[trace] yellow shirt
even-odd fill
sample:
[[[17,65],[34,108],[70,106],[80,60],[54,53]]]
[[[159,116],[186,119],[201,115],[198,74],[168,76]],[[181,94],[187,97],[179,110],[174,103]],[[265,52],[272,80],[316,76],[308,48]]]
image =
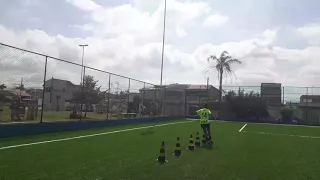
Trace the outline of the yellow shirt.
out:
[[[195,112],[200,116],[200,124],[209,124],[209,118],[211,114],[211,111],[209,109],[203,108],[204,109],[200,109]]]

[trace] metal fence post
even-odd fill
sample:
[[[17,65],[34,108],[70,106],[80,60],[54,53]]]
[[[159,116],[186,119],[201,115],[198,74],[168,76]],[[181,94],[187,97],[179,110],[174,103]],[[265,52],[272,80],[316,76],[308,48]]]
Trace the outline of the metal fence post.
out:
[[[143,93],[142,98],[142,104],[139,108],[140,117],[146,115],[144,114],[145,112],[144,107],[145,93],[146,89],[145,84],[146,84],[144,81],[144,85],[142,93]]]
[[[108,92],[107,107],[107,121],[109,118],[109,109],[110,101],[111,87],[111,75],[109,72],[109,77],[108,88]]]
[[[83,66],[82,82],[81,87],[82,87],[81,90],[82,94],[84,97],[85,103],[86,101],[87,95],[85,91],[85,84],[86,84],[85,80],[85,76],[86,66]],[[81,101],[80,110],[80,119],[78,120],[82,121],[83,105],[83,101]],[[84,108],[87,109],[87,108],[88,107]],[[86,111],[85,114],[86,116]],[[87,107],[87,104],[86,105]]]
[[[163,116],[166,117],[166,87],[164,87],[164,98],[162,99],[165,99],[161,101],[163,101],[163,109],[164,111]]]
[[[129,78],[128,90],[127,101],[127,113],[129,113],[129,105],[130,101],[129,103],[130,99],[130,85],[131,79]]]
[[[43,121],[43,117],[44,103],[45,88],[46,77],[47,71],[47,57],[48,59],[47,55],[45,58],[45,62],[44,75],[43,84],[42,97],[41,112],[40,123],[44,122]]]
[[[306,123],[308,126],[308,95],[309,91],[308,93],[309,90],[307,86],[306,89],[306,93],[307,91],[306,96],[306,104],[305,113]]]
[[[283,105],[285,105],[284,96],[284,91],[285,87],[283,87],[282,90],[282,101]]]
[[[185,89],[184,92],[184,114],[186,117],[187,113],[187,89]]]

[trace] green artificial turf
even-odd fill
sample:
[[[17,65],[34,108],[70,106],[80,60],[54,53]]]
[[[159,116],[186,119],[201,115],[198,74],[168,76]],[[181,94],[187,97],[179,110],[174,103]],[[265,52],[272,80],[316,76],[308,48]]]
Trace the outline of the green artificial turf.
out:
[[[269,180],[284,179],[297,180],[306,179],[311,180],[320,179],[320,139],[305,138],[288,136],[283,136],[255,133],[260,132],[287,134],[293,133],[304,135],[320,136],[320,128],[296,127],[259,124],[249,124],[239,133],[239,129],[246,123],[212,122],[212,132],[215,143],[213,149],[201,148],[196,148],[194,152],[186,151],[190,134],[195,135],[197,131],[201,132],[198,122],[185,123],[130,131],[78,139],[0,150],[0,179],[49,180],[118,180],[122,179],[139,180],[154,180],[158,179],[177,180],[185,179],[232,180]],[[63,138],[111,131],[142,126],[147,126],[143,125],[116,127],[97,130],[82,131],[4,139],[0,139],[0,147],[11,145]],[[165,141],[167,163],[160,165],[156,162],[162,140]],[[177,158],[172,155],[177,137],[180,136],[183,155]]]

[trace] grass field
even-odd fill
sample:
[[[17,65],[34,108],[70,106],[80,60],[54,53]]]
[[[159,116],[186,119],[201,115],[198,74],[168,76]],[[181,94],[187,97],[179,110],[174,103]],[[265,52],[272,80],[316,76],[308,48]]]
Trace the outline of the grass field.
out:
[[[52,111],[44,111],[43,114],[43,120],[44,122],[59,121],[66,121],[66,120],[70,121],[69,116],[71,112],[72,111],[58,111],[60,112]],[[105,114],[101,114],[93,112],[87,112],[87,118],[89,119],[93,119],[97,120],[101,119],[106,119],[107,117],[107,115]],[[4,108],[3,115],[3,116],[0,121],[1,122],[12,122],[11,119],[11,110],[8,108]],[[39,109],[38,115],[38,119],[34,121],[40,121],[41,113],[41,112]],[[111,119],[111,114],[109,114],[109,119]],[[76,121],[80,119],[70,119]],[[25,117],[22,121],[26,121]],[[115,119],[117,119],[113,116],[112,118]],[[84,115],[84,112],[83,113]],[[25,116],[26,118],[26,115]]]
[[[103,129],[61,133],[4,139],[0,139],[0,180],[7,180],[19,179],[30,180],[119,180],[123,179],[138,180],[153,180],[159,179],[178,180],[185,179],[192,180],[197,179],[220,180],[269,180],[273,179],[298,180],[304,179],[313,180],[320,179],[320,128],[316,127],[289,126],[262,124],[248,124],[242,128],[246,123],[224,122],[212,122],[212,132],[215,143],[213,149],[197,148],[193,153],[186,150],[190,134],[195,135],[197,131],[201,131],[198,122],[182,120],[177,124],[170,124],[150,128],[138,129],[149,125],[126,126]],[[163,165],[159,165],[156,161],[159,152],[160,144],[164,139],[166,146],[166,157],[169,161]],[[177,135],[181,138],[181,142],[183,153],[181,157],[177,158],[172,155]],[[28,143],[48,141],[41,144],[28,144]],[[27,144],[19,147],[14,145]],[[11,145],[11,148],[2,149]],[[85,136],[94,134],[95,136]],[[64,138],[71,138],[62,140]]]

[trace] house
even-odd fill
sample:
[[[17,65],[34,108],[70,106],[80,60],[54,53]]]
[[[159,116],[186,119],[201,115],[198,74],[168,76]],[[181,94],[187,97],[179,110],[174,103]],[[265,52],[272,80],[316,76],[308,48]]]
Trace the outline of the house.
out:
[[[261,83],[261,98],[265,100],[268,106],[281,106],[281,102],[282,92],[281,83]]]
[[[76,85],[71,82],[67,80],[55,79],[53,78],[46,81],[45,80],[44,88],[45,92],[44,93],[44,109],[49,110],[54,110],[61,111],[65,110],[66,106],[66,102],[70,101],[73,99],[74,93],[80,90],[80,86]]]
[[[301,104],[314,103],[320,103],[320,95],[303,95],[301,96],[300,97],[300,102]]]
[[[169,85],[165,88],[164,97],[162,102],[163,106],[162,112],[164,115],[171,116],[180,116],[185,115],[187,111],[186,102],[186,89],[191,85],[183,84],[173,84]]]
[[[166,86],[161,87],[147,88],[140,89],[140,94],[144,100],[154,101],[163,104],[162,111],[163,114],[169,116],[182,116],[188,114],[196,108],[197,108],[205,102],[210,101],[218,100],[219,94],[218,89],[210,85],[201,85],[179,84],[171,84]]]
[[[195,113],[196,109],[198,109],[200,104],[201,105],[205,103],[205,102],[212,101],[217,101],[219,98],[219,90],[213,86],[211,85],[190,85],[186,90],[186,105],[187,114],[190,115]]]
[[[15,98],[13,97],[19,97],[21,101],[26,103],[31,100],[32,100],[32,95],[25,91],[26,90],[12,89],[4,89],[3,92],[6,98],[11,100]]]
[[[23,102],[26,102],[31,100],[32,99],[32,95],[31,95],[24,90],[15,89],[11,89],[7,91],[8,95],[8,97],[12,99],[14,95],[15,96],[16,96],[20,97]]]

